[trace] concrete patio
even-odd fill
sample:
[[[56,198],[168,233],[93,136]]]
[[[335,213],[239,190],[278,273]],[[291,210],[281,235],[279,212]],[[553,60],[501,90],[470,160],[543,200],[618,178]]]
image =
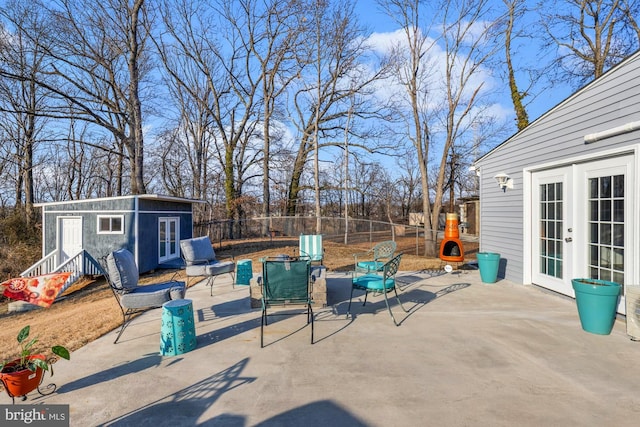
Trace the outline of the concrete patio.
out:
[[[232,287],[230,279],[217,278],[213,298],[202,282],[189,290],[186,297],[193,300],[198,344],[196,350],[174,357],[159,356],[160,309],[148,312],[134,320],[114,346],[114,331],[72,353],[72,361],[59,361],[55,367],[56,392],[44,398],[33,392],[26,403],[69,404],[71,426],[121,425],[126,426],[418,426],[567,426],[638,425],[640,410],[640,344],[627,338],[624,319],[618,320],[611,335],[603,336],[582,332],[574,301],[528,286],[502,280],[494,284],[482,284],[477,270],[440,274],[425,271],[400,274],[405,284],[401,298],[410,312],[408,316],[395,304],[392,309],[402,326],[394,326],[381,297],[371,298],[366,307],[355,303],[353,319],[345,316],[350,288],[349,276],[343,273],[328,273],[328,307],[315,310],[315,345],[309,345],[310,331],[304,315],[279,317],[266,327],[265,348],[260,349],[260,309],[250,309],[248,285]]]

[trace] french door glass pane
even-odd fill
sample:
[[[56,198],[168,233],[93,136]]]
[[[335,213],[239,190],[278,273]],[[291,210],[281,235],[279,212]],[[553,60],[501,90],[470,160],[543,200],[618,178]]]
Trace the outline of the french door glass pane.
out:
[[[166,237],[167,233],[166,222],[161,220],[159,224],[159,248],[160,256],[161,258],[166,256]]]
[[[589,179],[590,198],[588,203],[589,209],[588,216],[589,220],[589,271],[592,278],[606,280],[612,280],[624,285],[624,175],[613,175],[611,176],[603,176]]]
[[[563,182],[553,183],[540,185],[540,228],[541,232],[540,237],[541,241],[540,264],[540,273],[562,279],[563,265],[562,241],[563,237]]]
[[[177,229],[176,231],[177,221],[175,220],[169,220],[170,222],[169,244],[170,248],[170,254],[173,255],[177,253]]]

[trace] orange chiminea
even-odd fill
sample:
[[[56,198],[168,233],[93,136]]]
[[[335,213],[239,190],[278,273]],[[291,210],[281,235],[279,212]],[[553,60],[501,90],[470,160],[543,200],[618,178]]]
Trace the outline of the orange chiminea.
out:
[[[440,254],[439,258],[443,261],[448,262],[462,262],[464,259],[464,251],[462,243],[459,238],[458,219],[458,215],[454,213],[447,213],[446,218],[446,222],[444,236],[440,246]]]

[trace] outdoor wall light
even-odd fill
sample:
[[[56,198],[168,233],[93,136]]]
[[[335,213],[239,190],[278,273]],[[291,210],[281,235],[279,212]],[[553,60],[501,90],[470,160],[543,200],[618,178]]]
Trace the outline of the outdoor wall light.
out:
[[[512,189],[513,187],[513,181],[506,173],[502,172],[494,176],[494,178],[497,182],[500,188],[504,191],[505,193],[507,188]]]

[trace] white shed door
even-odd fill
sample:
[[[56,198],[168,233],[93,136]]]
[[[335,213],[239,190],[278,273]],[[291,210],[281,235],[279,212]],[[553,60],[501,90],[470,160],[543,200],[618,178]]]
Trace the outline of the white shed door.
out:
[[[83,249],[82,217],[61,217],[59,220],[59,228],[58,233],[59,239],[59,247],[60,259],[58,264],[61,264],[78,253]]]

